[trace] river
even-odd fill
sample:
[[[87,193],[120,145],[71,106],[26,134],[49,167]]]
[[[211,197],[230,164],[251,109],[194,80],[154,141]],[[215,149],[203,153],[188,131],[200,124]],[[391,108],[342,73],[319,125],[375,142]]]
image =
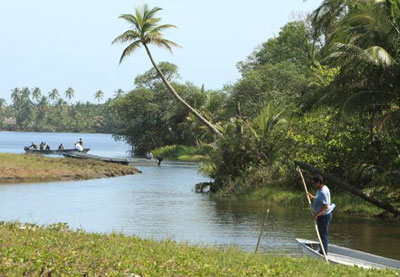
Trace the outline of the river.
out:
[[[57,182],[30,184],[0,185],[0,220],[28,222],[43,224],[66,222],[71,228],[80,228],[90,232],[108,233],[114,231],[146,238],[162,239],[169,238],[181,242],[188,242],[192,244],[224,246],[233,245],[245,250],[254,251],[265,212],[269,208],[270,212],[260,248],[262,253],[301,255],[300,249],[296,243],[295,238],[315,239],[315,233],[308,209],[284,208],[277,206],[268,206],[257,201],[246,202],[233,200],[215,201],[205,194],[197,194],[193,190],[195,184],[209,179],[198,174],[197,166],[165,162],[162,167],[152,166],[137,166],[144,173],[128,176],[80,181]],[[334,214],[330,231],[331,243],[400,260],[400,222]],[[113,157],[123,157],[131,147],[122,142],[115,142],[109,134],[35,133],[11,132],[0,132],[0,152],[23,153],[23,147],[33,141],[38,144],[42,141],[47,141],[54,149],[61,141],[67,147],[81,137],[84,141],[85,147],[91,147],[90,153]]]

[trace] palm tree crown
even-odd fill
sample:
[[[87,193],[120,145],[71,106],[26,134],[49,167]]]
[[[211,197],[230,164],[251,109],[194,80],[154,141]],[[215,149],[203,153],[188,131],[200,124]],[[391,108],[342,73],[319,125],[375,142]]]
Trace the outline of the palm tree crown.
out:
[[[49,91],[48,97],[49,95],[49,99],[55,102],[56,101],[60,98],[60,95],[57,89],[53,89],[50,93]]]
[[[176,25],[169,24],[157,25],[162,19],[155,17],[156,13],[162,10],[161,8],[157,7],[150,9],[146,3],[140,10],[140,8],[136,8],[135,15],[129,14],[124,14],[119,17],[125,20],[132,25],[133,28],[116,37],[112,43],[121,43],[130,42],[123,52],[120,59],[120,63],[128,56],[134,52],[143,45],[153,44],[159,47],[164,48],[171,52],[172,52],[172,47],[180,47],[178,44],[170,40],[164,39],[161,31],[172,28],[176,28]]]
[[[104,93],[100,90],[98,91],[94,94],[94,98],[99,102],[104,98]]]
[[[75,92],[70,86],[65,92],[65,97],[69,100],[71,100],[74,96]]]

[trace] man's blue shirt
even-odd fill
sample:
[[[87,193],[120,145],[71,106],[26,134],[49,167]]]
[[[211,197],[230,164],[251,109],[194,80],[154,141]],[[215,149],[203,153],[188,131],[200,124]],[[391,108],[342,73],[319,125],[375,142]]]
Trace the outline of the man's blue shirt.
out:
[[[335,204],[331,203],[330,189],[329,191],[329,189],[325,184],[322,188],[317,191],[316,198],[314,199],[313,206],[314,212],[318,212],[323,206],[323,205],[327,204],[328,206],[328,208],[323,215],[326,215],[331,213],[335,207]]]

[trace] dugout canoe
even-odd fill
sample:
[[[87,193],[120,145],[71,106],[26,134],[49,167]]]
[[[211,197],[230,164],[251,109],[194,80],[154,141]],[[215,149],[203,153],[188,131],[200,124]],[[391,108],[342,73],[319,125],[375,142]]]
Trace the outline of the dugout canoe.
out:
[[[126,159],[114,158],[92,155],[80,152],[71,152],[70,153],[66,153],[62,154],[66,157],[73,158],[83,159],[102,160],[100,161],[115,163],[124,164],[126,165],[130,163],[130,160]]]
[[[327,257],[330,263],[335,264],[339,264],[351,266],[357,266],[365,268],[370,268],[383,269],[387,268],[392,269],[400,269],[400,261],[388,258],[383,257],[360,251],[347,248],[340,246],[329,244],[328,253]],[[302,239],[297,238],[296,240],[300,246],[304,254],[316,259],[325,260],[323,255],[319,254],[320,247],[319,242]]]

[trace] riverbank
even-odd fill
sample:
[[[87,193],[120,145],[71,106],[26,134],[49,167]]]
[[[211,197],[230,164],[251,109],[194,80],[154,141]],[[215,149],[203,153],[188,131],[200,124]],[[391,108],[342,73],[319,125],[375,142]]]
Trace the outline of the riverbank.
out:
[[[167,160],[178,161],[195,162],[199,162],[205,159],[205,153],[203,149],[196,147],[192,146],[176,145],[170,145],[168,146],[160,147],[155,149],[151,151],[154,157],[161,156],[165,159]]]
[[[300,191],[288,190],[276,187],[265,187],[252,192],[247,195],[236,197],[246,201],[263,201],[272,204],[278,204],[282,206],[290,206],[304,208],[308,208],[309,206],[306,198],[304,192]],[[377,216],[383,213],[385,211],[357,197],[342,193],[338,193],[332,192],[332,202],[336,204],[335,212],[349,215],[372,216]]]
[[[232,248],[218,249],[214,247],[198,247],[166,240],[161,242],[118,234],[93,234],[80,231],[71,231],[63,224],[59,224],[42,227],[30,224],[10,223],[0,222],[0,229],[1,235],[0,242],[0,275],[9,276],[51,276],[69,275],[90,276],[224,276],[310,276],[314,274],[325,276],[396,276],[395,272],[387,270],[367,270],[354,267],[338,266],[328,266],[322,262],[306,258],[280,257],[275,257],[267,255],[255,255]]]
[[[139,173],[141,172],[130,165],[123,165],[93,160],[87,160],[64,158],[50,158],[37,155],[16,154],[0,153],[0,184],[8,183],[22,183],[45,182],[54,181],[81,180],[97,178],[121,176]]]

